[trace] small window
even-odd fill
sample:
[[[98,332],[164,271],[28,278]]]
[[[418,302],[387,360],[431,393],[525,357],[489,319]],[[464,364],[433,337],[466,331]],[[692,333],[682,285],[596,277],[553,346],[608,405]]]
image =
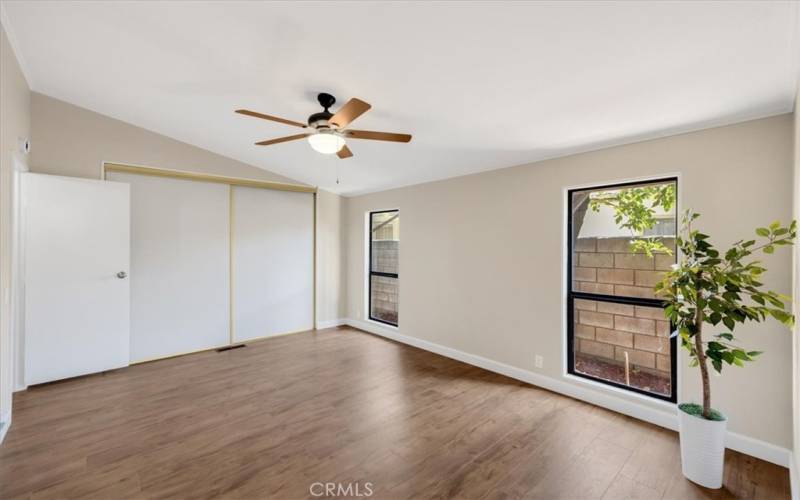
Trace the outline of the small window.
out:
[[[676,341],[670,338],[671,327],[663,312],[664,304],[654,293],[653,286],[676,261],[675,251],[677,179],[663,179],[656,181],[589,188],[569,191],[568,318],[568,373],[673,402],[676,398]]]
[[[368,306],[370,319],[395,326],[398,326],[399,272],[399,210],[394,210],[386,211],[370,212],[369,217],[369,302]]]

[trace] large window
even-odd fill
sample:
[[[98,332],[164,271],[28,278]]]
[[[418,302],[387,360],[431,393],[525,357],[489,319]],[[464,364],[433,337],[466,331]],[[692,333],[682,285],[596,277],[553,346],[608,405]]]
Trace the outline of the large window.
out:
[[[675,255],[677,179],[672,178],[646,182],[605,186],[569,191],[568,316],[568,373],[674,402],[676,398],[676,341],[670,338],[671,326],[663,314],[664,303],[654,295],[653,286],[676,261]]]
[[[394,210],[372,212],[369,215],[369,302],[368,307],[370,319],[395,326],[398,326],[399,268],[399,210]]]

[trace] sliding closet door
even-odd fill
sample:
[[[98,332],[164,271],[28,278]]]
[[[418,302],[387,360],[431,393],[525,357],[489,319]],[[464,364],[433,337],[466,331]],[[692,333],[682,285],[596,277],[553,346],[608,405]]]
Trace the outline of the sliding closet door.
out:
[[[240,341],[313,328],[313,245],[314,203],[312,194],[233,186],[233,287],[234,341]]]
[[[108,179],[131,184],[131,361],[135,362],[228,345],[230,338],[230,265],[229,185],[116,172],[108,172]]]

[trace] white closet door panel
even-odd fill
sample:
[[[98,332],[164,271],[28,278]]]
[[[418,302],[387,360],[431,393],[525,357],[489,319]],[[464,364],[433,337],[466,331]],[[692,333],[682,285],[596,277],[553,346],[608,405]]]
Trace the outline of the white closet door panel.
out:
[[[233,190],[234,306],[234,341],[240,341],[313,328],[313,194],[299,193],[234,186]]]
[[[25,380],[27,384],[35,384],[127,366],[129,358],[129,283],[125,276],[129,271],[129,187],[123,184],[94,180],[25,173],[22,185],[25,227],[25,312]]]
[[[140,361],[227,345],[230,338],[230,295],[229,252],[230,248],[229,205],[230,194],[228,185],[115,172],[109,172],[108,178],[131,184],[132,213],[131,238],[131,361]]]

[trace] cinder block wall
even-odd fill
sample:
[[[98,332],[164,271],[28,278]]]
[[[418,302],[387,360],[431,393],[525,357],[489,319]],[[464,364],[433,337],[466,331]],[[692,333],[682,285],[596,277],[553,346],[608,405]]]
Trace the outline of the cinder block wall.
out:
[[[576,300],[574,313],[576,343],[575,348],[578,353],[618,364],[624,363],[626,351],[631,364],[648,371],[670,375],[669,343],[670,327],[661,309],[596,301]],[[611,295],[621,295],[645,298],[654,298],[653,286],[675,261],[674,255],[660,254],[650,257],[644,254],[630,252],[630,237],[616,238],[581,238],[576,241],[573,262],[573,290]],[[664,244],[674,249],[674,238],[664,238]]]
[[[396,321],[398,308],[398,280],[393,278],[374,276],[372,280],[372,308],[375,315]],[[398,273],[399,266],[398,259],[398,252],[399,240],[378,240],[372,242],[373,269],[383,272]]]

